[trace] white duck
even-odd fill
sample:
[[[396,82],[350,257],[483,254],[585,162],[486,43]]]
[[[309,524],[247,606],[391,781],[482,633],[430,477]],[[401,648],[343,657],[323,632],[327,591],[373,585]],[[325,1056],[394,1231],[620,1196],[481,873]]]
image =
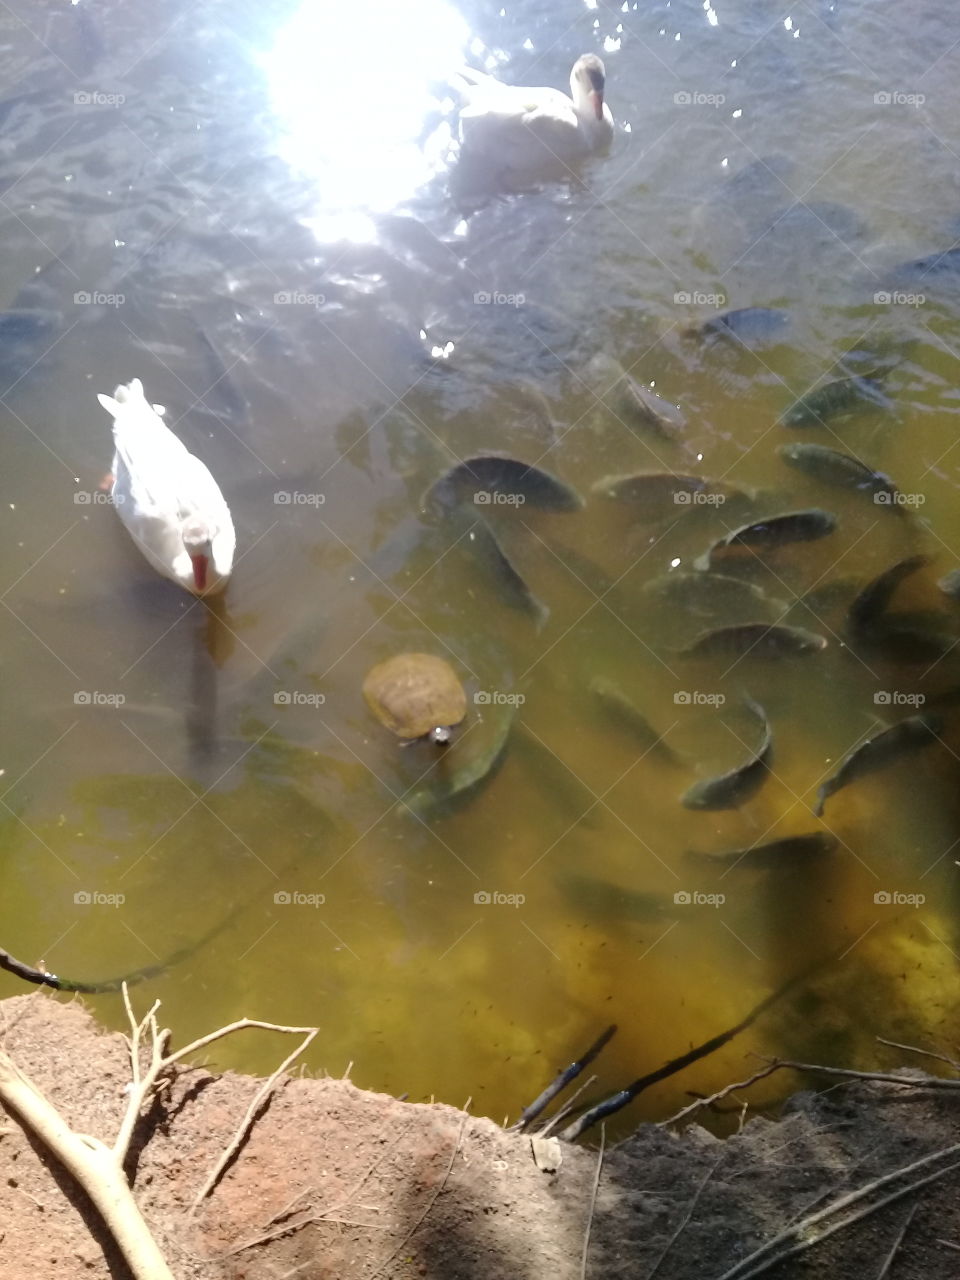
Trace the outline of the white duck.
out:
[[[231,514],[221,491],[207,467],[187,449],[159,417],[158,407],[147,403],[139,378],[116,388],[113,396],[97,395],[102,406],[113,415],[114,456],[112,494],[118,514],[147,560],[162,574],[199,596],[222,592],[231,574],[236,540]]]
[[[604,102],[605,68],[599,56],[586,54],[577,59],[570,76],[571,97],[554,88],[511,86],[470,68],[460,71],[457,86],[464,103],[460,111],[460,135],[464,156],[480,157],[515,175],[538,172],[545,167],[569,164],[608,147],[614,134],[613,117]]]

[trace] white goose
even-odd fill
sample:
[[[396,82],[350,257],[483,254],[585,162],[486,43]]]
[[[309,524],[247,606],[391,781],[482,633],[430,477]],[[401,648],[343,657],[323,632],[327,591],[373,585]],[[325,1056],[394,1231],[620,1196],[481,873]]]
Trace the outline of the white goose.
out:
[[[102,406],[113,415],[114,454],[112,493],[118,514],[147,560],[162,574],[198,595],[222,592],[231,574],[236,540],[232,517],[222,493],[207,467],[195,457],[162,421],[156,407],[147,402],[140,379],[117,387],[113,396],[97,395]]]
[[[464,102],[460,112],[460,134],[463,155],[479,157],[514,175],[539,172],[546,167],[563,166],[610,146],[614,131],[612,115],[604,102],[605,70],[601,58],[588,53],[577,59],[570,76],[571,97],[554,88],[512,86],[468,68],[461,71],[456,85]]]

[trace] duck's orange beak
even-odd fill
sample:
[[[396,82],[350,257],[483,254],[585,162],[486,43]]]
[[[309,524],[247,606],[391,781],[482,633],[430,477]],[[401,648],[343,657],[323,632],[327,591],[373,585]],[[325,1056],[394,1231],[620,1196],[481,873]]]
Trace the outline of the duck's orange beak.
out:
[[[601,121],[603,117],[604,96],[602,91],[595,90],[591,92],[590,97],[594,107],[596,118]]]
[[[206,588],[207,578],[208,556],[200,554],[191,557],[194,577],[194,584],[197,592],[203,592]]]

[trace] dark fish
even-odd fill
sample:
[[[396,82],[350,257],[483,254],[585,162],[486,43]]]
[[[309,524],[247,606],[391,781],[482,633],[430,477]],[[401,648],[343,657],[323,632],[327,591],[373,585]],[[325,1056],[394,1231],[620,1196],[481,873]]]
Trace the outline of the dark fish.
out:
[[[498,588],[506,602],[512,607],[533,617],[540,626],[549,615],[549,608],[535,597],[524,579],[510,560],[497,537],[487,522],[478,517],[463,540],[475,556],[496,581]]]
[[[552,554],[582,586],[586,587],[595,594],[609,596],[609,603],[614,604],[618,597],[616,589],[616,578],[611,576],[593,559],[553,538],[540,540]]]
[[[0,313],[0,350],[13,346],[30,343],[49,337],[63,320],[62,313],[54,310],[39,308],[28,309],[20,308]]]
[[[222,357],[204,330],[198,326],[196,332],[198,344],[205,353],[206,376],[210,381],[200,394],[201,401],[209,408],[208,397],[212,398],[214,404],[222,407],[229,422],[240,423],[248,421],[250,415],[248,402],[239,389]]]
[[[40,308],[30,309],[16,308],[0,314],[0,394],[6,394],[40,361],[53,345],[56,333],[61,329],[63,317],[60,312]]]
[[[893,279],[899,284],[910,283],[921,284],[925,281],[955,283],[960,284],[960,248],[953,247],[942,253],[935,253],[900,264],[892,271]]]
[[[875,627],[886,611],[891,600],[903,580],[930,564],[930,557],[919,553],[898,562],[882,573],[859,592],[851,604],[848,615],[850,630],[856,635],[863,635]]]
[[[707,617],[733,610],[757,612],[762,607],[780,616],[787,611],[787,603],[766,595],[758,586],[743,580],[716,573],[675,571],[649,581],[643,588],[644,593],[663,603],[701,617]]]
[[[954,600],[960,600],[960,570],[954,570],[940,578],[937,583],[938,588],[945,594]]]
[[[562,807],[570,817],[574,825],[580,823],[587,827],[597,827],[603,818],[603,808],[597,797],[576,774],[538,735],[521,724],[516,735],[515,754],[524,757],[532,768],[537,783],[549,796],[552,805]]]
[[[867,493],[873,496],[876,501],[880,496],[885,501],[878,501],[878,505],[886,505],[897,511],[903,510],[897,503],[897,490],[891,479],[883,473],[874,470],[858,459],[848,454],[830,447],[810,442],[799,442],[779,446],[777,452],[786,464],[826,483]]]
[[[837,240],[843,241],[846,246],[863,239],[869,232],[868,226],[855,210],[841,203],[829,201],[800,201],[789,207],[777,224],[777,231],[785,230],[790,237],[806,231],[826,246]]]
[[[584,502],[569,485],[536,466],[519,461],[504,454],[493,452],[475,456],[458,463],[434,483],[424,496],[422,507],[447,510],[465,501],[471,501],[480,508],[529,504],[540,509],[556,512],[572,512],[580,509]]]
[[[556,879],[557,887],[577,908],[606,920],[613,918],[627,918],[638,923],[648,923],[671,918],[666,895],[633,890],[597,879],[572,873],[560,873]]]
[[[836,516],[817,508],[811,508],[773,516],[744,525],[721,538],[701,557],[694,562],[694,567],[700,570],[711,568],[715,559],[737,553],[746,548],[761,547],[778,547],[790,543],[816,540],[831,534],[837,526]]]
[[[824,637],[801,628],[760,622],[753,622],[710,630],[697,637],[691,645],[679,652],[685,657],[746,656],[761,658],[773,658],[818,652],[827,647],[827,641]]]
[[[829,419],[843,415],[850,415],[869,407],[889,410],[893,403],[884,392],[878,376],[856,375],[834,380],[809,391],[795,401],[784,413],[779,420],[780,424],[787,427],[804,427],[825,424]]]
[[[590,361],[590,369],[596,379],[602,380],[601,397],[627,425],[649,429],[662,440],[675,440],[686,425],[686,419],[678,407],[643,385],[626,373],[619,362],[602,352]]]
[[[754,795],[762,785],[768,774],[770,757],[772,753],[772,731],[763,709],[749,698],[746,703],[763,724],[764,733],[761,745],[749,760],[724,774],[698,782],[681,797],[681,804],[688,809],[707,810],[719,810],[739,807]]]
[[[882,769],[903,756],[926,747],[937,741],[943,726],[942,718],[935,715],[918,715],[903,720],[881,732],[875,737],[862,743],[847,755],[836,770],[819,788],[814,814],[821,817],[827,799],[837,791],[862,777]]]
[[[747,307],[724,312],[712,317],[695,327],[694,331],[697,335],[710,339],[724,339],[743,345],[749,349],[776,340],[790,324],[790,315],[784,310],[762,307]]]
[[[946,633],[898,623],[894,624],[881,623],[857,638],[861,644],[877,651],[878,655],[888,661],[927,663],[941,659],[958,644],[957,638]]]
[[[525,415],[526,422],[532,425],[537,434],[547,439],[551,445],[557,443],[563,434],[558,428],[550,403],[544,393],[534,381],[529,379],[518,379],[517,387],[529,407],[529,413]]]
[[[633,703],[614,683],[602,677],[597,677],[590,681],[589,689],[613,722],[630,733],[645,753],[653,754],[670,763],[677,763],[676,755]]]
[[[650,428],[664,439],[673,439],[686,425],[685,419],[678,407],[625,374],[615,388],[616,402],[621,414],[625,417],[628,423]]]
[[[640,518],[659,519],[672,515],[679,515],[694,507],[718,507],[724,505],[728,498],[743,497],[743,492],[719,482],[696,476],[669,472],[640,472],[631,474],[606,476],[590,488],[598,495],[639,508],[636,513]]]
[[[797,607],[805,607],[815,615],[822,612],[833,612],[842,606],[846,609],[851,599],[855,595],[859,584],[855,578],[841,578],[818,584],[802,595],[797,603]]]
[[[788,185],[796,171],[796,161],[785,153],[771,153],[751,161],[734,174],[727,176],[724,183],[724,195],[732,195],[749,207],[755,203],[757,196],[772,188],[782,196],[785,192],[781,189]]]
[[[839,839],[826,832],[816,832],[807,834],[785,837],[739,850],[712,852],[690,851],[689,856],[714,862],[735,864],[749,866],[774,867],[794,858],[804,859],[832,852],[839,846]]]
[[[461,735],[453,744],[446,748],[442,763],[430,773],[428,783],[410,796],[402,798],[401,803],[422,819],[441,815],[475,796],[495,775],[505,758],[517,708],[511,705],[501,717],[483,722],[475,729]]]

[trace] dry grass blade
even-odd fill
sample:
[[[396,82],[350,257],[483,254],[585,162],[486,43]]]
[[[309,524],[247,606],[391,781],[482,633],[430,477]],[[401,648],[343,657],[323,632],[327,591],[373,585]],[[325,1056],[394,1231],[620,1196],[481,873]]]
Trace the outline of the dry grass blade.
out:
[[[680,1237],[690,1221],[703,1191],[724,1158],[725,1151],[718,1158],[709,1169],[698,1185],[696,1190],[679,1225],[662,1250],[648,1274],[646,1280],[652,1280],[675,1243]]]
[[[408,1242],[420,1227],[430,1212],[449,1179],[456,1157],[460,1150],[464,1128],[468,1117],[464,1115],[461,1122],[456,1141],[448,1166],[441,1181],[427,1206],[414,1224],[406,1233],[403,1238],[388,1258],[377,1267],[371,1274],[369,1280],[373,1280],[385,1270],[396,1258]]]
[[[900,1248],[918,1207],[918,1203],[914,1202],[910,1209],[877,1276],[877,1280],[884,1280],[889,1272],[895,1257]]]
[[[581,1262],[581,1280],[585,1280],[588,1254],[591,1231],[602,1168],[605,1146],[605,1125],[601,1125],[601,1139],[596,1170],[592,1190],[584,1241]]]

